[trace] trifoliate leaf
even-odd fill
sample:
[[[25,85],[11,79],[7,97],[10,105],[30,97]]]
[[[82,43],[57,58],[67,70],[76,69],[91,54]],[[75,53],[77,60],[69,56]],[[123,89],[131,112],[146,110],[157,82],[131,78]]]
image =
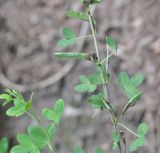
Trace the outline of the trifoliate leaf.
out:
[[[141,123],[138,127],[138,134],[142,137],[143,137],[147,134],[148,130],[148,125],[145,123]]]
[[[124,72],[120,72],[118,75],[118,80],[119,84],[122,88],[126,88],[128,84],[129,80],[129,78],[128,74]]]
[[[8,139],[6,138],[2,138],[0,141],[0,153],[7,153],[8,147]]]

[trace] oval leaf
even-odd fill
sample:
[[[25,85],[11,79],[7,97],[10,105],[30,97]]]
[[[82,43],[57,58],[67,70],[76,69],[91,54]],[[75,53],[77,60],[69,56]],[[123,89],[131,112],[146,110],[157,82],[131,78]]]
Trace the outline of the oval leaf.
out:
[[[64,38],[60,40],[57,42],[57,44],[58,46],[64,48],[74,44],[76,41],[76,39],[75,38],[69,39]]]
[[[18,146],[14,146],[11,150],[11,153],[28,153],[30,150],[30,148],[21,146],[22,145],[16,145]]]
[[[44,116],[46,119],[54,121],[56,119],[56,115],[51,109],[45,108],[42,110],[43,117]]]
[[[106,37],[106,44],[111,48],[114,50],[117,50],[117,44],[115,40],[111,37]]]
[[[0,153],[7,153],[8,147],[8,139],[6,138],[2,138],[0,141]]]
[[[143,137],[144,136],[147,134],[148,130],[148,125],[145,123],[141,123],[138,127],[138,134]]]
[[[137,149],[145,144],[145,140],[144,137],[140,137],[142,138],[137,138],[137,139],[133,141],[129,147],[129,151],[136,151]]]
[[[120,72],[118,75],[118,80],[119,84],[122,88],[126,88],[128,84],[129,80],[129,78],[128,74],[124,72]]]
[[[26,134],[18,134],[17,137],[17,139],[20,145],[25,147],[32,148],[34,147],[34,145],[32,141],[31,137]]]
[[[73,31],[69,28],[65,27],[63,30],[64,37],[67,39],[70,39],[75,38],[75,35]]]
[[[89,20],[88,16],[84,13],[72,10],[67,11],[65,14],[67,14],[65,15],[71,18],[78,19],[86,21],[90,21]]]
[[[68,52],[58,52],[54,54],[56,55],[54,56],[61,58],[66,58],[79,59],[86,59],[88,56],[88,54],[82,53],[70,52],[66,53]]]
[[[31,137],[35,145],[39,148],[44,148],[48,141],[48,139],[44,131],[42,131],[44,130],[38,127],[30,126],[28,129],[29,136]]]
[[[144,76],[141,74],[136,74],[132,76],[129,81],[129,86],[136,87],[138,87],[144,80]]]

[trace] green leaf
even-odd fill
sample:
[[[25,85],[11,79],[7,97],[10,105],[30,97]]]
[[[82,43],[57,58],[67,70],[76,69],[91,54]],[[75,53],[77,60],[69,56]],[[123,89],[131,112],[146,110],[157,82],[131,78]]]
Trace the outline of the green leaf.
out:
[[[55,104],[54,107],[54,112],[56,116],[55,118],[55,122],[58,124],[59,124],[61,117],[64,111],[64,103],[63,99],[58,99]]]
[[[70,39],[62,38],[64,39],[60,39],[57,43],[58,46],[64,48],[74,44],[76,41],[76,39],[74,38]]]
[[[99,147],[97,147],[95,152],[98,153],[104,153],[104,151]]]
[[[101,84],[102,83],[100,74],[91,74],[93,75],[89,75],[88,78],[91,84]]]
[[[78,84],[80,85],[76,85],[74,89],[76,90],[74,91],[81,92],[86,92],[87,91],[92,92],[96,90],[96,85],[86,84]]]
[[[21,133],[23,134],[18,134],[17,137],[17,139],[20,145],[24,147],[33,148],[34,146],[33,142],[32,141],[31,137],[26,134]],[[32,150],[32,149],[31,148],[31,150]]]
[[[56,118],[56,116],[55,111],[54,113],[51,109],[45,108],[42,110],[43,117],[44,116],[46,119],[54,121]]]
[[[65,15],[71,18],[78,19],[86,21],[90,21],[89,20],[88,16],[84,13],[72,10],[67,11],[65,14],[67,14]]]
[[[90,82],[88,78],[86,78],[88,77],[84,75],[80,75],[79,78],[80,82],[84,84],[90,84]]]
[[[120,137],[119,133],[115,132],[112,133],[112,138],[113,142],[118,143],[120,139]]]
[[[138,94],[133,97],[133,98],[129,100],[128,105],[130,106],[134,106],[139,99],[140,99],[143,94],[144,93],[138,93]]]
[[[0,153],[7,153],[8,147],[8,139],[6,138],[2,138],[0,141]]]
[[[40,153],[39,149],[35,147],[35,148],[32,149],[30,153]]]
[[[76,146],[74,150],[74,153],[84,153],[83,149],[79,146]]]
[[[17,117],[23,115],[26,111],[25,106],[22,104],[20,104],[18,105],[8,109],[6,112],[7,115],[9,116],[13,116]]]
[[[28,101],[25,106],[25,109],[26,111],[31,108],[32,104],[31,101]]]
[[[0,97],[0,99],[5,100],[12,100],[13,99],[12,96],[11,96],[7,94],[1,94]]]
[[[114,142],[112,146],[112,149],[115,150],[118,148],[118,144]]]
[[[12,146],[11,153],[28,153],[30,150],[30,148],[21,146],[22,145],[18,145],[13,147]]]
[[[68,52],[58,52],[54,54],[56,55],[54,56],[61,58],[67,58],[80,59],[86,59],[88,56],[88,54],[82,53],[70,52],[66,53]]]
[[[124,72],[120,72],[118,75],[118,80],[119,84],[122,88],[126,88],[128,84],[129,80],[129,78],[128,74]]]
[[[64,37],[67,39],[71,39],[76,37],[74,32],[69,28],[65,27],[63,30]]]
[[[92,96],[88,98],[88,102],[94,106],[99,108],[103,107],[101,108],[106,108],[105,103],[104,105],[103,100],[98,96],[100,95],[92,95]]]
[[[142,137],[143,137],[147,134],[148,130],[148,125],[145,123],[141,123],[138,127],[138,134]]]
[[[129,86],[136,87],[138,87],[144,80],[144,76],[141,74],[136,74],[132,76],[129,81]]]
[[[136,151],[137,149],[145,144],[145,140],[144,137],[140,137],[140,138],[135,139],[131,144],[129,147],[129,151]]]
[[[135,96],[139,94],[139,91],[133,87],[129,86],[125,89],[125,92],[128,98],[131,99],[135,97]]]
[[[39,148],[44,148],[48,141],[48,139],[43,129],[39,127],[30,126],[28,129],[29,136],[31,137],[35,145]]]
[[[117,50],[117,44],[115,40],[111,37],[106,37],[106,44],[111,48],[114,50]]]
[[[101,2],[103,0],[90,0],[90,4],[96,4]]]

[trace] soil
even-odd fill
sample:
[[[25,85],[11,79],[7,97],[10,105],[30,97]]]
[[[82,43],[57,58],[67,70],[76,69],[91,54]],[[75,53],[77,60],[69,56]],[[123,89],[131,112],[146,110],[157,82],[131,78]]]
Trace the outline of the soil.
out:
[[[25,97],[29,98],[30,94],[34,91],[34,107],[38,114],[40,114],[40,109],[44,107],[51,107],[57,98],[64,98],[66,107],[64,115],[60,125],[57,131],[57,135],[55,141],[57,152],[62,153],[67,153],[72,152],[75,145],[81,145],[84,149],[86,153],[94,152],[97,146],[101,146],[107,153],[112,152],[117,152],[111,150],[111,132],[112,126],[109,115],[103,111],[97,114],[96,118],[92,118],[94,111],[87,103],[87,94],[79,94],[75,92],[73,88],[78,82],[78,76],[81,74],[89,74],[95,71],[91,62],[81,62],[77,63],[65,60],[57,60],[54,56],[54,52],[61,50],[56,44],[59,39],[62,38],[61,30],[64,26],[73,28],[77,35],[85,33],[86,24],[81,21],[66,18],[64,12],[69,9],[82,10],[81,4],[77,1],[71,0],[67,1],[63,0],[0,0],[0,87],[1,91],[5,88],[10,88],[22,91]],[[124,120],[131,129],[136,130],[137,125],[143,121],[148,123],[150,129],[146,141],[146,145],[137,151],[137,153],[160,153],[160,102],[159,98],[160,92],[160,8],[160,0],[104,0],[98,6],[95,11],[94,16],[97,22],[97,38],[99,42],[99,48],[105,51],[105,36],[113,36],[118,41],[118,53],[112,59],[110,63],[112,80],[116,82],[116,75],[121,71],[127,71],[131,76],[136,72],[144,73],[146,79],[141,88],[144,93],[142,100],[132,109],[128,111]],[[11,146],[16,143],[15,137],[18,132],[24,132],[29,124],[36,124],[31,119],[25,116],[18,118],[9,118],[4,115],[4,109],[1,108],[2,114],[0,116],[0,137],[5,135],[9,137]],[[121,109],[126,99],[118,87],[114,85],[109,88],[110,100],[116,108]],[[67,48],[72,50],[81,49],[89,52],[94,49],[92,39],[89,38],[81,47],[82,42],[78,42],[79,45]],[[130,143],[132,136],[129,134],[125,134]],[[90,35],[90,30],[86,33]],[[43,152],[47,153],[48,149]]]

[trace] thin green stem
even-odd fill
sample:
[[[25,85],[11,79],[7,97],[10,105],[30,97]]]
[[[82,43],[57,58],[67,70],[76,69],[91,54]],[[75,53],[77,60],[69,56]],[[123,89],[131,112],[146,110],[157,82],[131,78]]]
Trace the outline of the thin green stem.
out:
[[[99,62],[99,60],[100,60],[98,47],[97,43],[96,34],[94,29],[91,15],[90,10],[88,12],[88,16],[91,29],[94,41],[95,48],[97,57]],[[108,95],[107,88],[105,84],[105,79],[103,75],[103,72],[102,67],[100,64],[100,69],[101,77],[103,85],[103,89],[105,96],[105,98],[108,102]]]
[[[88,36],[83,36],[75,38],[78,39],[76,40],[81,39],[91,37],[93,37],[93,35],[86,35]]]
[[[94,41],[94,42],[96,53],[98,60],[100,59],[99,54],[97,42],[96,37],[95,31],[93,25],[92,18],[90,12],[90,10],[88,13],[89,21],[91,28]]]
[[[122,127],[137,137],[141,137],[140,136],[131,130],[127,127],[121,123],[118,123],[118,125]]]

